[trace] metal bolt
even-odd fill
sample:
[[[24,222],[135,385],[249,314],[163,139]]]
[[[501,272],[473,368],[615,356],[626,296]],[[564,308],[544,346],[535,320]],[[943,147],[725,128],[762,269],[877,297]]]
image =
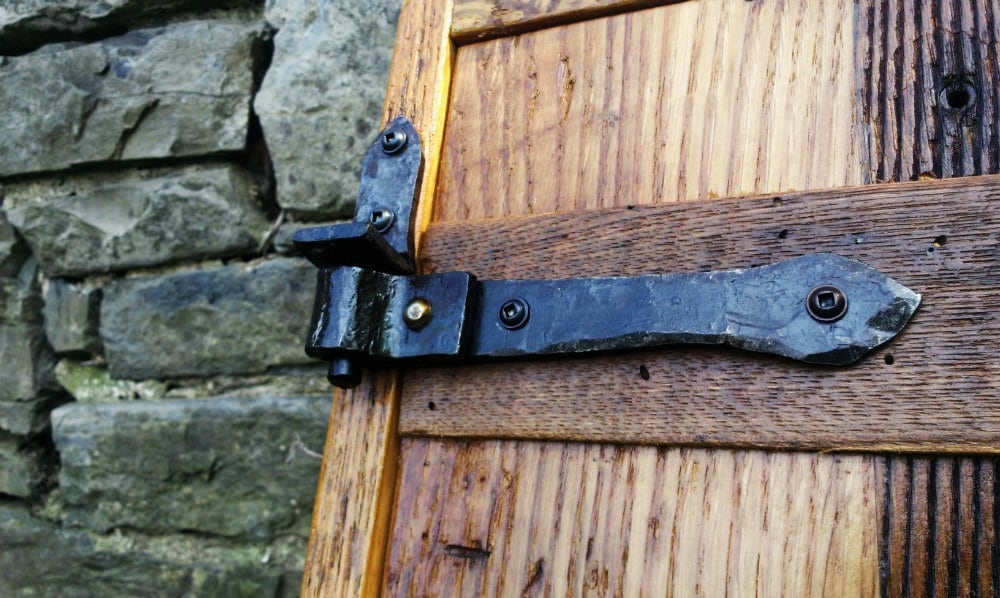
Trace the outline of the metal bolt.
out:
[[[527,322],[530,316],[530,308],[527,302],[518,298],[506,300],[499,309],[499,320],[501,325],[510,330],[515,330],[524,326]]]
[[[370,217],[370,223],[380,232],[386,232],[393,224],[395,219],[395,215],[391,210],[383,209],[374,209]]]
[[[811,290],[806,301],[807,310],[812,318],[820,322],[831,323],[840,319],[846,314],[848,307],[847,296],[838,288],[831,285],[822,285]]]
[[[407,135],[405,132],[397,130],[389,130],[382,134],[381,139],[381,147],[386,154],[394,154],[400,152],[405,146],[407,142]]]
[[[430,303],[420,297],[410,302],[407,306],[404,312],[404,320],[408,327],[413,330],[418,330],[424,327],[430,320],[432,316],[432,307]]]

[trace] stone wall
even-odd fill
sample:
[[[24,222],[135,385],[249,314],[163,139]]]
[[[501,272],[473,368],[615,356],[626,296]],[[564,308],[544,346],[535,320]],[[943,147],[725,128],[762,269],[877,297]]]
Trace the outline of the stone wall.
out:
[[[0,6],[0,458],[0,595],[297,595],[330,401],[324,368],[303,355],[315,270],[295,253],[286,239],[302,223],[335,221],[351,214],[362,156],[377,131],[400,0],[11,0]]]

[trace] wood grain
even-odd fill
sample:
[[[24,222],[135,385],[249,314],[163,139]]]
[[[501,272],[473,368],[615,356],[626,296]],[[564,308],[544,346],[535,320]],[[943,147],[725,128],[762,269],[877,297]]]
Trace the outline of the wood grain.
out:
[[[851,368],[822,368],[744,352],[685,348],[601,358],[530,361],[409,371],[401,415],[401,433],[469,437],[499,437],[665,444],[850,450],[1000,451],[1000,409],[994,400],[1000,393],[1000,319],[992,305],[1000,271],[1000,177],[990,176],[781,195],[779,206],[771,197],[632,208],[465,223],[442,223],[429,229],[422,258],[427,271],[466,270],[485,278],[596,276],[750,267],[816,251],[826,251],[861,260],[923,294],[923,303],[901,336]]]
[[[929,176],[940,178],[1000,172],[1000,142],[998,128],[1000,110],[1000,46],[1000,11],[996,2],[984,0],[936,0],[925,2],[904,2],[900,0],[862,0],[859,4],[857,67],[863,86],[862,100],[863,120],[870,135],[869,145],[874,149],[870,175],[876,181],[912,180]]]
[[[995,596],[1000,590],[1000,539],[996,536],[1000,525],[1000,486],[997,481],[997,461],[993,459],[916,456],[879,458],[877,462],[877,483],[882,489],[883,500],[879,501],[881,585],[888,596]]]
[[[435,219],[459,220],[671,201],[748,191],[770,192],[797,186],[861,184],[863,175],[853,113],[852,4],[843,2],[744,3],[704,0],[461,48],[457,60]],[[878,588],[873,465],[868,457],[783,453],[713,451],[575,443],[478,440],[462,442],[427,437],[405,438],[385,590],[389,595],[874,595]],[[522,386],[521,398],[543,405],[552,389]],[[422,382],[409,373],[404,388],[418,404]],[[469,250],[504,260],[503,244]],[[514,392],[519,380],[496,379],[497,392]],[[661,242],[683,244],[668,228],[654,231]],[[572,230],[549,231],[554,243]],[[809,106],[791,123],[788,113]],[[616,62],[627,52],[631,66]],[[635,149],[639,140],[655,151]],[[821,145],[829,155],[811,151]]]
[[[354,595],[373,595],[379,591],[397,467],[398,439],[396,432],[398,413],[398,373],[384,372],[373,378],[367,377],[357,391],[335,392],[321,468],[301,592],[305,596]]]
[[[1000,172],[1000,141],[996,125],[1000,102],[998,90],[998,20],[1000,5],[990,0],[912,2],[862,0],[859,4],[857,71],[861,76],[863,121],[870,132],[871,158],[870,177],[886,181],[936,177],[940,178]],[[1000,549],[998,509],[997,461],[993,458],[924,456],[882,458],[878,470],[883,493],[881,504],[880,570],[883,596],[992,596],[1000,593]],[[966,107],[954,106],[947,95],[971,87]]]
[[[330,423],[323,457],[301,590],[303,596],[368,596],[380,594],[390,528],[399,451],[397,426],[400,376],[394,372],[384,372],[374,376],[366,376],[357,390],[334,393]],[[383,115],[384,124],[400,115],[408,117],[421,135],[426,169],[417,204],[418,227],[428,221],[437,168],[453,53],[448,36],[452,2],[437,0],[431,2],[407,1],[402,8]]]
[[[682,0],[456,0],[451,34],[457,43],[464,44],[523,33],[528,31],[561,25],[583,20],[637,10],[647,7],[672,3]]]
[[[404,445],[397,519],[412,536],[393,544],[386,590],[389,595],[656,596],[714,596],[754,594],[764,596],[874,596],[878,588],[875,526],[877,493],[869,459],[799,454],[666,449],[522,442],[447,442],[406,439]]]
[[[865,183],[855,86],[853,45],[855,4],[850,0],[811,0],[799,2],[735,2],[727,0],[699,0],[605,18],[459,48],[455,65],[455,81],[442,159],[436,221],[448,221],[777,192]]]

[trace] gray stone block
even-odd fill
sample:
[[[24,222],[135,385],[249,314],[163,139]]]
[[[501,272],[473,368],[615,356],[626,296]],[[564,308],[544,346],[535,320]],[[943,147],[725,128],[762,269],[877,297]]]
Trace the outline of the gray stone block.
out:
[[[38,47],[43,43],[90,37],[121,29],[133,23],[139,18],[149,19],[191,9],[209,9],[229,5],[248,3],[229,0],[9,0],[0,5],[0,54],[18,54]]]
[[[40,396],[28,399],[18,400],[0,400],[0,431],[5,431],[13,434],[25,436],[42,432],[49,426],[49,414],[53,408],[68,401],[69,397],[62,394],[46,392]]]
[[[311,362],[304,351],[315,286],[315,268],[303,260],[281,258],[250,264],[242,264],[162,276],[145,276],[121,279],[106,287],[101,313],[101,334],[112,377],[137,379],[211,375],[264,373],[270,367]]]
[[[184,530],[229,537],[267,539],[281,533],[306,537],[320,461],[297,448],[304,445],[318,451],[322,445],[330,403],[328,398],[243,398],[143,401],[112,404],[68,404],[52,412],[54,440],[61,457],[60,484],[67,523],[103,532],[119,526],[159,533]]]
[[[357,193],[362,160],[379,127],[387,76],[401,0],[350,0],[334,3],[317,0],[276,0],[267,4],[264,17],[277,28],[274,57],[254,102],[264,130],[273,163],[279,204],[291,214],[314,219],[351,214]]]
[[[36,399],[41,393],[58,389],[54,375],[55,357],[46,341],[42,325],[42,301],[35,259],[29,259],[22,268],[17,278],[0,278],[0,400],[29,401]]]
[[[0,135],[0,176],[58,170],[86,163],[216,154],[244,150],[247,133],[254,66],[263,35],[261,27],[238,22],[208,21],[183,23],[159,29],[133,31],[125,35],[82,46],[50,46],[33,53],[0,62]]]
[[[209,540],[177,536],[151,538],[135,535],[112,534],[104,537],[81,530],[64,529],[58,525],[32,517],[26,509],[3,503],[0,508],[0,569],[0,596],[276,596],[282,593],[282,581],[289,576],[281,564],[267,559],[268,547],[227,546]]]
[[[255,251],[271,226],[259,208],[253,178],[236,165],[217,165],[168,170],[152,170],[78,176],[62,180],[8,185],[5,203],[10,221],[27,240],[48,276],[72,276],[161,264],[174,261],[217,257]]]
[[[35,456],[28,451],[23,449],[23,440],[0,432],[0,495],[5,495],[21,497],[28,497],[32,495],[32,488],[38,467]]]
[[[97,287],[74,283],[57,278],[46,281],[44,293],[44,323],[46,336],[51,347],[58,353],[96,353],[100,352],[99,325],[99,317],[101,289]]]
[[[30,254],[28,247],[18,236],[8,220],[5,212],[0,211],[0,277],[16,277]],[[3,190],[0,188],[0,204],[2,204]]]

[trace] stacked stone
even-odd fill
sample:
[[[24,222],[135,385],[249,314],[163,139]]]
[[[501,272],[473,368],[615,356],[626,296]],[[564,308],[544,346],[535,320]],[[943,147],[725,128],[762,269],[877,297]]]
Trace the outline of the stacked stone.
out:
[[[306,358],[303,351],[316,272],[289,247],[289,233],[305,223],[334,221],[352,212],[361,157],[377,131],[399,0],[226,0],[17,0],[0,8],[0,458],[0,595],[296,595],[330,403],[322,365]]]

